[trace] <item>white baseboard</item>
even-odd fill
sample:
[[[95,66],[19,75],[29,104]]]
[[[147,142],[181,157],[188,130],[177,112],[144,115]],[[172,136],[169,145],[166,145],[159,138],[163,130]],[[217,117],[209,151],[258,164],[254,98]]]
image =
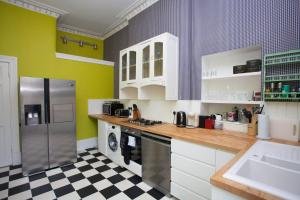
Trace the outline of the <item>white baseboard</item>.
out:
[[[77,141],[77,152],[79,152],[79,153],[84,151],[84,150],[88,148],[92,148],[97,147],[97,137],[92,137],[94,138],[91,138],[80,140]]]
[[[20,165],[21,163],[21,152],[16,151],[12,151],[12,165]]]

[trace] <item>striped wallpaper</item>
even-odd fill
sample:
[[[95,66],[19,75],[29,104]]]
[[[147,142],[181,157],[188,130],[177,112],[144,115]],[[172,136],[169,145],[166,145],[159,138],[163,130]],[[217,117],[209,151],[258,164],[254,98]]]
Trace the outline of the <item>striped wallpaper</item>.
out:
[[[161,0],[130,20],[128,27],[105,40],[104,47],[104,59],[114,58],[117,63],[118,53],[117,49],[124,49],[125,44],[129,46],[164,32],[169,32],[179,37],[180,46],[179,85],[179,95],[180,99],[200,99],[201,95],[201,56],[213,53],[219,52],[256,45],[261,45],[263,49],[263,53],[267,53],[300,48],[300,0]],[[117,86],[118,79],[115,82]],[[118,41],[122,41],[120,45]]]

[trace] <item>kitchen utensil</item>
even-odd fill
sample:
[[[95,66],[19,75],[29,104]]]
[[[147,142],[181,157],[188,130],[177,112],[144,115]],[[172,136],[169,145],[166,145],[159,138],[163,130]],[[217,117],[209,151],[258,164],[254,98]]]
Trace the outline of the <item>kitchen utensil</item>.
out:
[[[210,117],[206,119],[205,120],[205,128],[208,129],[214,129],[214,124],[215,120],[211,117]]]
[[[258,133],[257,138],[262,139],[269,139],[272,137],[270,137],[269,120],[269,116],[264,114],[259,114],[257,115],[258,121]]]
[[[244,108],[242,111],[244,116],[248,119],[246,123],[251,123],[252,118],[252,114],[250,110],[249,112],[248,110]]]
[[[195,128],[199,126],[198,121],[199,121],[197,115],[198,117],[198,114],[192,113],[188,113],[187,118],[187,128]]]
[[[177,127],[186,127],[187,123],[186,125],[186,113],[182,111],[180,111],[176,113],[176,123]]]
[[[234,121],[239,121],[239,109],[236,107],[234,107],[233,110],[234,114],[233,119],[234,117]]]
[[[290,91],[290,87],[291,89],[290,85],[283,85],[282,88],[282,97],[287,98],[288,98],[288,94]]]
[[[256,59],[252,60],[248,60],[246,63],[246,67],[247,65],[246,70],[248,72],[256,72],[261,70],[261,66],[262,62],[261,59]]]
[[[218,114],[215,115],[216,117],[214,125],[214,128],[217,129],[222,129],[223,124],[222,119],[222,115]]]
[[[277,92],[281,92],[282,90],[282,82],[278,82],[277,87]]]
[[[233,66],[233,74],[236,74],[243,73],[247,72],[246,66],[247,67],[246,65],[235,65],[237,66]]]
[[[205,128],[205,120],[209,118],[209,116],[205,116],[201,115],[199,117],[199,127],[201,128]]]
[[[248,133],[246,133],[250,136],[256,136],[257,132],[257,115],[255,114],[252,116],[251,123],[248,124]]]
[[[130,113],[131,112],[127,109],[118,109],[115,111],[115,115],[116,117],[125,118],[129,117]]]
[[[125,106],[121,103],[117,101],[113,101],[111,102],[105,102],[102,106],[102,110],[103,114],[111,115],[111,116],[115,115],[115,111],[118,109],[123,109],[124,107]]]
[[[228,112],[227,115],[227,120],[231,122],[235,121],[234,120],[234,114],[236,113],[232,112]]]
[[[141,119],[141,115],[139,110],[136,104],[133,104],[133,120],[137,120]]]

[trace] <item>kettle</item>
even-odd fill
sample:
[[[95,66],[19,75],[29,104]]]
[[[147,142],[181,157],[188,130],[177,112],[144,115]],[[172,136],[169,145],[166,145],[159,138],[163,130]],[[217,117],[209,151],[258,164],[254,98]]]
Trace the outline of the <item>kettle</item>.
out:
[[[182,111],[180,111],[176,113],[176,126],[179,127],[186,127],[186,113]]]

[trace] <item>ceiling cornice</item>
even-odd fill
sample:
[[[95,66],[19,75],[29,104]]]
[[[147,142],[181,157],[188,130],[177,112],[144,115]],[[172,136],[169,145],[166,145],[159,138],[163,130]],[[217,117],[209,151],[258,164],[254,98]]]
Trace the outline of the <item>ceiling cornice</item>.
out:
[[[111,36],[128,25],[128,21],[135,16],[155,3],[160,0],[136,0],[136,1],[117,15],[116,16],[117,20],[110,26],[106,30],[101,33],[99,33],[76,27],[64,24],[58,24],[57,27],[58,30],[71,33],[89,37],[103,40]],[[40,13],[51,16],[57,18],[61,17],[61,16],[69,13],[69,12],[38,2],[34,0],[0,0],[1,1],[9,3],[20,7]]]
[[[102,39],[106,39],[108,38],[122,29],[128,25],[128,20],[124,20],[120,22],[119,22],[116,24],[111,25],[107,30],[109,30],[109,31],[105,33],[102,37],[104,38]]]
[[[57,29],[57,30],[70,33],[74,34],[88,37],[96,39],[103,40],[103,37],[100,36],[100,34],[95,32],[84,29],[78,28],[70,25],[62,24],[58,24]]]
[[[9,3],[26,9],[43,14],[53,17],[58,18],[62,15],[68,14],[68,12],[67,11],[56,8],[33,0],[1,0],[1,1]]]

